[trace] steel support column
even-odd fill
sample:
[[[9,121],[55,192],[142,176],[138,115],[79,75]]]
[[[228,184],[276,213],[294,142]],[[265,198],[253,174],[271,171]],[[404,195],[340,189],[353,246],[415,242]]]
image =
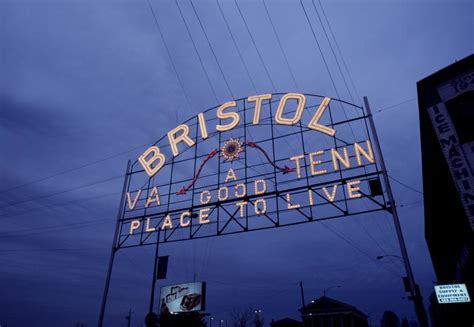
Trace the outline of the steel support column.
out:
[[[129,159],[127,166],[121,198],[120,204],[118,212],[115,230],[112,246],[108,269],[106,279],[102,301],[100,311],[99,319],[98,323],[98,327],[102,327],[103,323],[104,317],[111,277],[113,265],[115,254],[117,250],[117,243],[119,235],[120,222],[123,216],[124,210],[126,192],[128,184],[130,179],[131,166],[131,162]]]
[[[413,300],[416,313],[420,327],[428,327],[428,320],[422,297],[415,282],[413,272],[410,263],[401,227],[395,202],[391,187],[387,170],[384,161],[374,122],[367,96],[364,99],[364,103],[367,113],[372,134],[375,151],[377,152],[380,165],[386,188],[387,195],[391,206],[388,208],[393,218],[397,236],[409,284],[410,290],[410,299]]]

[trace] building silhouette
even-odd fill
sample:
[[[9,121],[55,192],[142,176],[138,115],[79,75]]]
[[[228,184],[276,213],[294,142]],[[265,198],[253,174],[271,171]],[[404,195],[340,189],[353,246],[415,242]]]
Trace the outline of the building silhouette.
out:
[[[270,327],[301,327],[303,326],[301,321],[299,321],[289,318],[285,318],[280,320],[271,322]]]
[[[322,296],[299,310],[303,317],[304,326],[311,327],[368,327],[368,316],[364,313],[353,306],[333,299],[325,296]]]
[[[474,212],[474,54],[444,68],[425,78],[417,83],[419,107],[423,178],[425,229],[425,235],[438,284],[466,284],[469,294],[474,295],[474,267],[473,246]],[[474,309],[472,303],[449,303],[439,304],[434,294],[430,297],[432,322],[434,326],[474,326]]]

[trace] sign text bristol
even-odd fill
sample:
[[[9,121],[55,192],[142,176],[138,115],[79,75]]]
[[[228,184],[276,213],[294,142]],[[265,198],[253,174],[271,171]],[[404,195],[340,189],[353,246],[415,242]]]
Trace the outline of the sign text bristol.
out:
[[[164,231],[163,242],[190,239],[288,225],[385,209],[385,200],[370,195],[368,181],[378,178],[379,173],[368,133],[356,136],[351,125],[351,134],[340,135],[338,128],[358,121],[365,122],[363,114],[353,118],[337,119],[337,114],[331,111],[339,110],[339,117],[343,107],[332,109],[337,100],[298,93],[289,93],[281,95],[263,94],[225,103],[213,110],[200,113],[195,117],[169,131],[166,136],[145,151],[134,164],[134,171],[130,175],[130,180],[137,179],[136,175],[142,176],[137,183],[129,183],[120,235],[120,245],[135,237],[137,245],[146,244],[153,232]],[[347,203],[355,199],[365,199],[364,208],[360,209]],[[280,129],[288,129],[283,134]],[[352,105],[357,110],[362,109]]]

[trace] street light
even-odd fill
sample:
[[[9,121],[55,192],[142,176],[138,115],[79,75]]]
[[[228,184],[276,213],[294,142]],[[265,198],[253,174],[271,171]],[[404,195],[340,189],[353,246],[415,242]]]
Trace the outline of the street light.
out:
[[[221,319],[220,322],[220,327],[222,327],[223,326],[224,320]]]
[[[214,319],[214,317],[210,317],[210,327],[212,327],[212,323]]]

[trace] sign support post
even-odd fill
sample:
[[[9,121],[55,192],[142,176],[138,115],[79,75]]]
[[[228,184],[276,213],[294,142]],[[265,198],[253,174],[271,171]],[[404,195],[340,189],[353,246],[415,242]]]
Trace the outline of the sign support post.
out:
[[[418,321],[421,327],[428,327],[428,320],[422,297],[418,286],[415,282],[413,272],[410,264],[406,247],[399,219],[397,210],[388,175],[375,126],[368,99],[365,95],[363,98],[365,107],[367,111],[368,118],[373,138],[374,145],[378,155],[382,173],[386,187],[386,191],[390,202],[390,207],[387,209],[392,215],[399,244],[409,284],[410,294],[409,300],[413,300]]]
[[[115,230],[114,236],[109,263],[106,279],[102,301],[100,311],[99,319],[98,323],[98,327],[102,327],[103,323],[108,294],[110,283],[113,265],[115,254],[118,250],[117,245],[121,220],[123,216],[125,201],[127,187],[130,179],[131,165],[130,159],[127,164],[123,187],[120,204],[118,212]]]
[[[153,312],[154,301],[156,284],[158,267],[157,268],[158,262],[159,247],[160,241],[160,234],[161,228],[158,228],[157,237],[157,241],[155,254],[154,263],[153,274],[151,292],[149,308],[149,313]]]

